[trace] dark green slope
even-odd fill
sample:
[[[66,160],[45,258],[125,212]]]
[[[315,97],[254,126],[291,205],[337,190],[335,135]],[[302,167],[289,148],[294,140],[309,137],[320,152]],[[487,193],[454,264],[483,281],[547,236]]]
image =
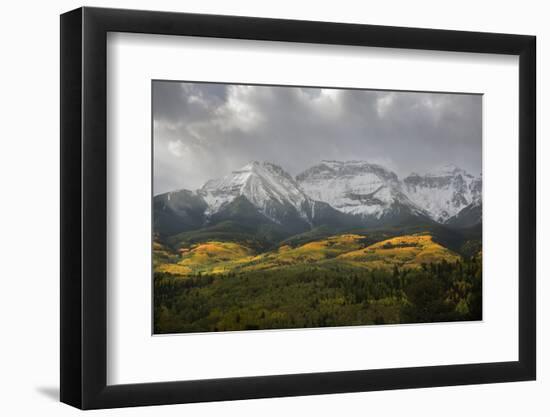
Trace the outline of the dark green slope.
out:
[[[463,208],[458,214],[457,214],[449,219],[446,223],[447,226],[454,228],[467,228],[475,226],[482,223],[482,205],[478,203],[473,203]]]
[[[155,233],[165,237],[173,235],[184,231],[196,229],[202,227],[205,220],[205,212],[207,205],[203,198],[199,195],[188,190],[181,190],[155,196],[153,199],[153,226]]]

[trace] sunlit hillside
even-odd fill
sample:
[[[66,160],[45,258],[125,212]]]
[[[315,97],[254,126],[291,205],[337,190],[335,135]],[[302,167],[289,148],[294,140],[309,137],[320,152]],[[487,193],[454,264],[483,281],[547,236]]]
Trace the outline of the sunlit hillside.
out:
[[[210,241],[205,243],[195,244],[188,248],[179,248],[179,257],[171,258],[177,262],[161,263],[156,267],[156,271],[163,272],[184,276],[199,273],[225,273],[230,272],[241,263],[247,262],[253,259],[254,252],[249,248],[241,244],[233,242],[226,242]]]
[[[277,269],[292,266],[315,266],[319,268],[333,268],[338,265],[349,268],[372,269],[419,268],[424,264],[456,261],[461,257],[450,250],[435,242],[430,234],[417,234],[396,237],[368,245],[368,239],[364,236],[356,234],[342,234],[296,246],[283,245],[274,250],[263,253],[254,250],[244,244],[233,242],[210,241],[180,248],[178,254],[170,253],[166,248],[158,247],[155,252],[155,270],[183,277],[196,274],[224,274]]]
[[[339,257],[344,261],[374,269],[379,268],[393,268],[394,266],[408,268],[420,268],[422,264],[437,263],[444,260],[447,262],[454,262],[460,259],[458,255],[434,241],[432,236],[427,234],[418,234],[409,236],[401,236],[385,240],[361,249],[343,254]]]

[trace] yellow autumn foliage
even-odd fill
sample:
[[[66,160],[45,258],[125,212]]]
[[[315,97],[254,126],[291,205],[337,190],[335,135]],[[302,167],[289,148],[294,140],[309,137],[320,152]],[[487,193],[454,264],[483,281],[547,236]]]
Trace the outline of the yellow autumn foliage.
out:
[[[432,236],[428,234],[417,234],[413,235],[400,236],[382,241],[361,249],[340,255],[339,259],[352,262],[356,265],[372,268],[391,268],[395,266],[409,268],[417,268],[421,267],[422,263],[434,263],[443,261],[454,262],[460,258],[457,254],[439,244],[434,241]]]
[[[365,247],[365,237],[357,234],[342,234],[311,242],[295,247],[284,245],[270,252],[255,254],[252,249],[240,243],[232,242],[211,241],[193,245],[180,251],[174,263],[162,263],[155,266],[155,270],[182,276],[200,273],[215,274],[225,274],[233,272],[239,272],[268,270],[290,266],[311,264],[320,266],[328,262],[336,262],[346,265],[367,269],[388,269],[396,266],[400,268],[419,268],[424,263],[453,262],[459,259],[458,255],[434,241],[430,234],[418,234],[395,237]]]

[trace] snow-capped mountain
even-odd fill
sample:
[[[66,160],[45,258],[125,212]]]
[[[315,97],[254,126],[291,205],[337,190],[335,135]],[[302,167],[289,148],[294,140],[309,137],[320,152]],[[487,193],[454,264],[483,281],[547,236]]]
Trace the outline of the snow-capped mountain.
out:
[[[296,180],[305,193],[313,199],[325,202],[341,212],[353,215],[358,215],[365,219],[378,220],[407,216],[415,216],[428,217],[429,215],[422,207],[414,203],[404,192],[403,185],[396,174],[379,165],[361,161],[322,161],[321,163],[308,169],[297,176]]]
[[[287,216],[294,211],[300,218],[309,223],[311,222],[311,211],[312,203],[310,199],[298,186],[295,180],[279,166],[268,162],[260,162],[254,161],[222,178],[208,181],[198,192],[204,199],[208,206],[206,216],[211,215],[217,212],[238,197],[243,196],[266,217],[277,223],[281,223],[281,217]]]
[[[432,218],[439,223],[444,223],[456,216],[465,208],[473,203],[480,203],[482,183],[481,177],[475,177],[464,170],[452,164],[447,164],[422,175],[414,173],[405,178],[403,182],[404,186],[404,190],[408,196],[415,204],[429,212]]]
[[[358,219],[336,210],[327,203],[313,200],[300,188],[295,179],[280,167],[272,163],[254,161],[221,178],[208,181],[197,191],[181,190],[170,192],[155,196],[154,201],[154,223],[155,231],[163,235],[174,235],[182,232],[229,222],[245,229],[258,229],[260,234],[277,229],[276,233],[290,235],[307,231],[316,226],[322,225],[340,228],[362,225]]]
[[[263,230],[277,226],[278,233],[289,235],[307,231],[317,226],[327,226],[339,228],[351,227],[437,223],[449,224],[454,227],[468,227],[481,223],[481,194],[482,180],[455,166],[448,165],[422,175],[412,174],[402,180],[393,172],[379,165],[361,161],[324,161],[306,170],[294,178],[280,167],[272,163],[254,161],[221,178],[208,181],[197,191],[183,190],[176,191],[154,196],[154,217],[155,231],[165,235],[170,235],[227,222]]]

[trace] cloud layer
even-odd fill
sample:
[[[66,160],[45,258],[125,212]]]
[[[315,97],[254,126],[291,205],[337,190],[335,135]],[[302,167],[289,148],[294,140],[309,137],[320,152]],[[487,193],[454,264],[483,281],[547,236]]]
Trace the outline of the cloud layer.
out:
[[[482,122],[482,97],[478,95],[282,87],[155,81],[153,87],[154,194],[183,188],[198,189],[206,180],[222,176],[252,160],[267,160],[280,165],[294,175],[324,159],[347,160],[364,160],[379,163],[393,170],[402,177],[412,172],[425,172],[436,166],[447,163],[453,163],[477,175],[481,172]]]

